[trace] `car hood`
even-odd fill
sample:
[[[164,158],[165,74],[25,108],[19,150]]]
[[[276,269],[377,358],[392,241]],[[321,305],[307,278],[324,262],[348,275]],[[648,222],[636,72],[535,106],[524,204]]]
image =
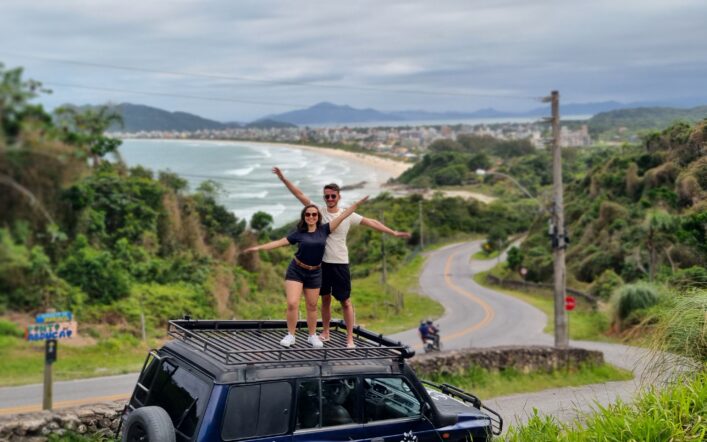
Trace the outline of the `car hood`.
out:
[[[439,413],[446,422],[457,422],[478,420],[483,419],[489,425],[491,420],[487,414],[470,404],[449,396],[438,391],[430,389],[426,389]]]

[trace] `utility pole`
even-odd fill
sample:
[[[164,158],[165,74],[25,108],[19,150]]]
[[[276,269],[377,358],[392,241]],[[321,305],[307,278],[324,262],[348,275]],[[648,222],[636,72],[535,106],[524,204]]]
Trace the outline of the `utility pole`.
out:
[[[381,235],[381,244],[382,262],[382,266],[381,281],[383,285],[385,290],[387,290],[387,265],[386,260],[385,239],[385,235]],[[380,219],[383,224],[384,222],[384,215],[381,211]]]
[[[423,217],[422,200],[420,200],[418,204],[419,206],[419,213],[420,243],[420,249],[424,249],[423,221]]]
[[[569,344],[568,324],[567,315],[564,306],[566,287],[565,249],[567,245],[564,218],[563,186],[561,157],[560,136],[559,91],[552,91],[550,96],[542,101],[551,103],[552,148],[553,194],[552,222],[551,231],[554,265],[554,314],[555,336],[555,346],[559,348],[567,348]]]

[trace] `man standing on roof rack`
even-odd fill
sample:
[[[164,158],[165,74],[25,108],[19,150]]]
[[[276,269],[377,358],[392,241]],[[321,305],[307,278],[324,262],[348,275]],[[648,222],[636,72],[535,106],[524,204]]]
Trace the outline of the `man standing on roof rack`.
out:
[[[285,347],[292,347],[295,343],[295,332],[301,295],[304,291],[306,303],[306,315],[309,334],[308,341],[314,348],[320,348],[324,346],[316,332],[316,308],[322,283],[322,261],[325,251],[326,240],[329,235],[334,233],[345,220],[352,214],[357,207],[369,198],[366,196],[341,213],[339,217],[333,219],[329,222],[323,223],[321,215],[316,205],[312,204],[305,205],[301,212],[300,219],[296,231],[281,239],[245,249],[244,253],[268,250],[293,244],[298,244],[298,249],[288,267],[285,277],[285,289],[287,301],[287,309],[286,314],[288,333],[279,343]]]
[[[353,225],[363,225],[398,238],[410,238],[410,233],[392,230],[379,221],[353,213],[348,219],[344,220],[336,231],[327,237],[322,266],[322,286],[320,292],[322,299],[321,311],[323,328],[320,338],[323,342],[329,340],[329,325],[331,318],[331,297],[336,298],[341,304],[347,329],[347,347],[354,348],[353,329],[355,320],[354,309],[350,299],[351,289],[351,280],[349,266],[349,260],[346,239],[349,229]],[[325,205],[320,208],[324,222],[330,222],[340,216],[345,211],[338,206],[340,199],[340,188],[336,183],[324,185],[323,194]],[[272,170],[298,200],[305,206],[313,204],[312,200],[290,181],[284,175],[277,166]]]

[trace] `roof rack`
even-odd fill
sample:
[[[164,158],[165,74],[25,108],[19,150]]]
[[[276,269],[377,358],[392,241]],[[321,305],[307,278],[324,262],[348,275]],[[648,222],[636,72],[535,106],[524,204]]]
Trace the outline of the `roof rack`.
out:
[[[168,324],[168,335],[187,344],[195,349],[206,353],[224,365],[248,365],[272,363],[298,363],[318,361],[350,361],[391,359],[400,361],[414,356],[415,352],[408,346],[358,326],[354,328],[355,349],[346,348],[346,326],[342,320],[330,322],[330,339],[323,348],[317,349],[312,348],[306,343],[307,331],[306,321],[298,321],[296,334],[300,338],[295,346],[285,349],[278,343],[287,329],[286,321],[196,320],[186,318],[182,320],[171,320]],[[316,326],[323,327],[320,320]]]

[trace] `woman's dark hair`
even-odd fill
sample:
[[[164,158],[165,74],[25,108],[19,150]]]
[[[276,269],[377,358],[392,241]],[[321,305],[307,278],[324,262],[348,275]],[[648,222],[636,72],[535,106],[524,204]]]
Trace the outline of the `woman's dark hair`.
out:
[[[321,213],[316,205],[312,204],[304,206],[301,212],[300,220],[297,225],[297,230],[300,232],[308,232],[308,227],[305,221],[305,212],[310,208],[315,208],[318,214],[316,226],[319,227],[322,222],[322,217]]]

